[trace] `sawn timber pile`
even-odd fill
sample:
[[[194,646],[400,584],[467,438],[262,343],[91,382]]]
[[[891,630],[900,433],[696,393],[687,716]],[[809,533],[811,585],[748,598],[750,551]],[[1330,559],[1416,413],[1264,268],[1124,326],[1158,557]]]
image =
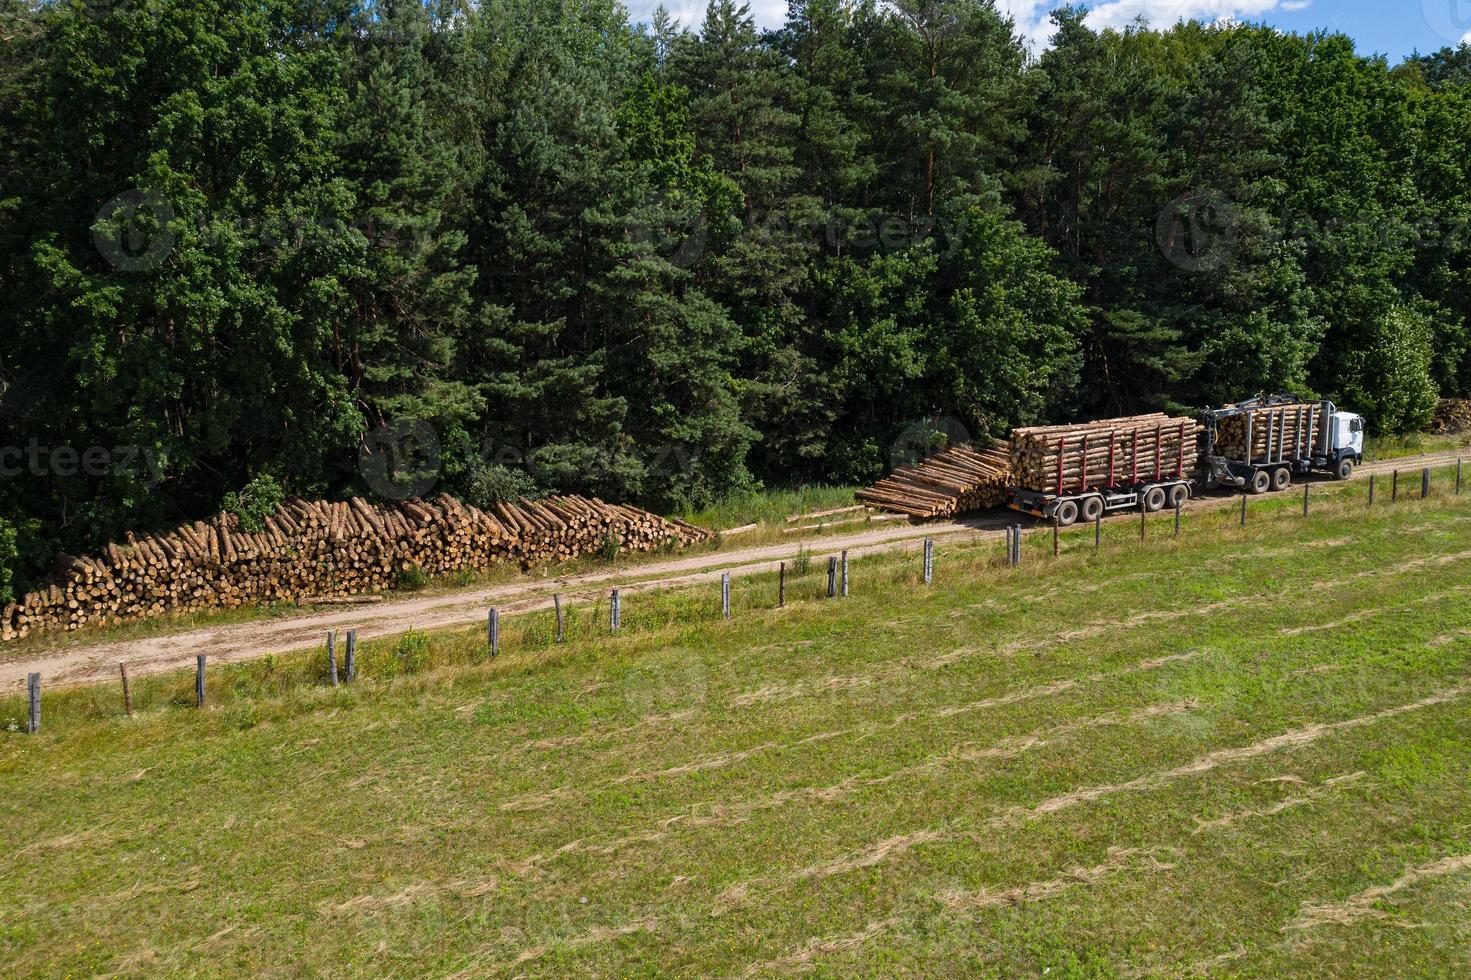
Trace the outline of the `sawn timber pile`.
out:
[[[1085,423],[1015,429],[1010,440],[1012,477],[1017,485],[1038,493],[1070,493],[1111,486],[1190,476],[1198,462],[1201,427],[1196,421],[1160,413]]]
[[[888,510],[923,519],[939,518],[997,506],[1005,502],[1005,491],[1009,478],[1009,453],[1004,444],[998,447],[982,450],[966,447],[953,447],[942,450],[917,465],[900,469],[875,485],[855,494],[860,501]]]
[[[1251,413],[1252,462],[1263,463],[1310,454],[1321,432],[1322,410],[1318,403],[1299,403],[1264,407]],[[1248,422],[1246,414],[1221,419],[1217,426],[1216,448],[1218,454],[1230,459],[1241,460],[1245,459]]]
[[[483,511],[443,494],[433,500],[411,500],[392,505],[374,505],[358,497],[345,502],[290,500],[265,519],[261,533],[244,532],[234,514],[222,514],[157,535],[133,536],[93,557],[67,558],[56,583],[0,610],[0,640],[8,641],[42,631],[79,629],[90,624],[129,622],[157,615],[317,597],[339,597],[379,592],[394,586],[401,571],[414,566],[432,575],[513,563],[524,566],[596,553],[611,539],[621,552],[648,552],[668,545],[701,542],[712,537],[709,531],[633,508],[575,496],[497,505]]]

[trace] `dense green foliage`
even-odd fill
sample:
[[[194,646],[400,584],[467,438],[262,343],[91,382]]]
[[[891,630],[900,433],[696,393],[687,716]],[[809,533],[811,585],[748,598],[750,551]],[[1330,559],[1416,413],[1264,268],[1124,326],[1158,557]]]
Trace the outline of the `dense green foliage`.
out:
[[[580,491],[662,507],[704,506],[761,485],[864,481],[937,429],[999,435],[1015,424],[1152,408],[1201,406],[1281,387],[1333,397],[1364,411],[1379,432],[1419,425],[1436,395],[1471,392],[1471,74],[1465,47],[1390,65],[1336,35],[1290,36],[1251,26],[1094,33],[1077,10],[1060,10],[1054,46],[1033,57],[988,0],[792,0],[784,28],[763,34],[734,0],[713,0],[699,30],[632,24],[615,0],[461,0],[230,4],[217,0],[0,0],[0,467],[0,514],[15,531],[21,586],[37,581],[60,549],[82,551],[122,532],[196,518],[262,476],[294,494],[379,492],[359,460],[382,450],[381,427],[424,422],[440,486],[484,500],[522,491]]]

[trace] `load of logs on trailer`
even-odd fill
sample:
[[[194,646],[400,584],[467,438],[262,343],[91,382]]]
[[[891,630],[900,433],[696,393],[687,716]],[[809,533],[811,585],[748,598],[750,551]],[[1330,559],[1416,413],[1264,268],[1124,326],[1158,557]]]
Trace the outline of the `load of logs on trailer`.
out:
[[[265,519],[259,534],[243,531],[235,514],[222,514],[157,535],[133,536],[93,557],[65,559],[56,583],[0,611],[0,640],[15,640],[34,632],[78,629],[90,624],[127,622],[168,613],[239,607],[245,604],[367,594],[393,588],[404,569],[417,568],[430,575],[515,563],[524,567],[547,561],[570,559],[616,546],[620,552],[643,552],[709,540],[712,532],[637,509],[576,496],[497,504],[484,511],[443,494],[433,500],[411,500],[393,505],[374,505],[358,497],[345,502],[290,500]]]
[[[1005,444],[990,448],[954,447],[944,449],[916,465],[899,469],[882,481],[856,494],[857,499],[881,508],[922,519],[947,517],[966,512],[998,506],[1004,503],[1010,474],[1010,454]]]
[[[1036,491],[1061,493],[1076,490],[1190,476],[1199,460],[1199,436],[1203,428],[1194,420],[1155,414],[1068,425],[1014,429],[1010,440],[1012,478],[1015,485]]]
[[[1323,415],[1316,404],[1298,403],[1265,407],[1249,415],[1239,415],[1222,418],[1217,424],[1215,450],[1218,455],[1232,459],[1247,460],[1246,443],[1250,430],[1253,445],[1250,460],[1254,462],[1265,462],[1283,456],[1299,456],[1311,454],[1319,439]]]

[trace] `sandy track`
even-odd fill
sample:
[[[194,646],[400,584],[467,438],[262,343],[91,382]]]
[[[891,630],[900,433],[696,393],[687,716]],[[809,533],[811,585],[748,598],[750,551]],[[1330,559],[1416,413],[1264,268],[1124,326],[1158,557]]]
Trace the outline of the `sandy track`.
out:
[[[414,630],[432,630],[480,624],[492,604],[508,615],[550,609],[554,591],[573,604],[593,602],[615,586],[628,595],[718,581],[724,570],[736,578],[771,572],[800,545],[819,555],[845,549],[854,557],[918,548],[923,538],[1000,535],[1006,525],[1022,518],[1008,512],[993,512],[958,521],[884,527],[768,545],[704,553],[626,568],[417,597],[395,598],[376,605],[306,611],[278,620],[204,627],[161,636],[60,648],[0,659],[0,690],[18,690],[29,672],[40,672],[47,687],[85,685],[116,680],[118,663],[125,662],[134,677],[192,668],[195,655],[205,651],[213,663],[229,663],[322,646],[325,630],[353,628],[364,641]],[[1443,453],[1366,465],[1359,475],[1411,470],[1455,462],[1458,453]],[[1227,506],[1235,501],[1228,497],[1205,497],[1191,502],[1191,508]]]

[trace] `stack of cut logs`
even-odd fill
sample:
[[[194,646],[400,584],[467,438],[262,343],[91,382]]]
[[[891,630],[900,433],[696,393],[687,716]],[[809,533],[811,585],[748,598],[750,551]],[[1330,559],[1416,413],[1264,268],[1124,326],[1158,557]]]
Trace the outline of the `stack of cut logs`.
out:
[[[859,500],[884,509],[923,519],[946,517],[970,511],[998,506],[1005,502],[1005,491],[1009,478],[1010,454],[1003,443],[998,447],[980,450],[969,447],[953,447],[942,450],[917,465],[900,469],[872,487],[856,493]]]
[[[1471,430],[1471,400],[1461,399],[1441,399],[1436,408],[1431,428],[1434,434],[1459,434]]]
[[[357,498],[344,502],[291,500],[276,509],[257,534],[244,531],[232,513],[184,525],[169,533],[139,537],[129,533],[126,544],[110,544],[101,555],[61,560],[57,582],[0,611],[0,640],[10,641],[40,631],[76,630],[90,624],[127,622],[167,613],[238,607],[245,604],[367,594],[393,587],[404,570],[415,567],[431,575],[515,563],[524,566],[587,555],[615,545],[625,553],[709,540],[710,531],[633,508],[575,496],[497,505],[483,511],[443,494],[433,500],[412,500],[387,507]]]
[[[1198,461],[1200,426],[1195,421],[1161,413],[1078,424],[1014,429],[1010,442],[1012,476],[1017,485],[1037,492],[1064,493],[1191,475]]]
[[[1319,404],[1300,403],[1268,406],[1254,411],[1249,415],[1252,441],[1252,462],[1266,463],[1285,458],[1294,458],[1311,452],[1319,436],[1323,413]],[[1245,459],[1248,422],[1248,415],[1242,414],[1221,419],[1217,424],[1216,454],[1230,459],[1239,460]]]

